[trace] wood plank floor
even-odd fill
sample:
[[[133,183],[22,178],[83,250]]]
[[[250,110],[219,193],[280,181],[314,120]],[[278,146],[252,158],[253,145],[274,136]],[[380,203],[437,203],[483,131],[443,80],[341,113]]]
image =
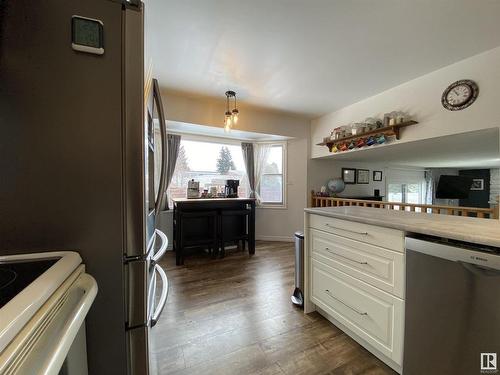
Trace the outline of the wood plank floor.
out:
[[[160,320],[153,330],[151,353],[158,367],[159,373],[180,375],[191,374],[357,374],[396,374],[392,370],[317,313],[307,315],[291,304],[290,297],[294,284],[294,262],[293,243],[257,242],[256,255],[249,257],[247,253],[229,250],[226,258],[215,260],[204,254],[187,256],[184,266],[176,267],[174,254],[169,252],[160,263],[167,271],[170,283],[169,299]]]

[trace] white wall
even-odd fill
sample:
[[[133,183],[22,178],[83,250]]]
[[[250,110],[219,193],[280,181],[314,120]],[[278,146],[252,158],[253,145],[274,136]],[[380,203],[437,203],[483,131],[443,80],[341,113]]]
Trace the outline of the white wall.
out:
[[[319,191],[321,187],[325,185],[329,179],[342,177],[341,173],[342,168],[369,169],[370,179],[369,184],[346,184],[346,188],[342,193],[338,194],[339,197],[346,196],[372,196],[374,193],[374,189],[379,189],[381,195],[385,195],[385,179],[387,175],[387,170],[385,165],[375,163],[355,162],[334,162],[328,159],[312,159],[309,164],[309,169],[314,169],[315,173],[310,173],[308,182],[309,186],[309,190]],[[372,179],[373,172],[374,170],[383,172],[383,179],[379,182],[374,182]]]
[[[256,215],[256,235],[258,239],[273,240],[292,240],[295,231],[303,229],[303,210],[308,199],[307,188],[307,169],[309,138],[309,128],[310,122],[305,118],[283,113],[265,110],[246,106],[242,102],[239,106],[240,112],[239,123],[234,127],[240,130],[269,134],[281,135],[294,138],[287,142],[287,208],[258,208]],[[162,94],[167,120],[217,127],[223,127],[225,99],[222,92],[220,99],[200,97],[164,90]]]
[[[390,112],[394,110],[402,110],[410,113],[419,124],[405,128],[402,132],[402,139],[398,142],[408,142],[423,139],[500,126],[500,110],[498,89],[500,85],[500,47],[494,49],[448,66],[403,84],[319,118],[312,121],[311,134],[311,157],[316,158],[330,155],[326,146],[316,146],[335,127],[353,122],[361,121],[368,117],[377,116],[382,117],[384,113]],[[442,92],[451,83],[461,79],[472,79],[478,83],[480,91],[477,101],[470,107],[464,110],[452,112],[443,108],[440,101]]]

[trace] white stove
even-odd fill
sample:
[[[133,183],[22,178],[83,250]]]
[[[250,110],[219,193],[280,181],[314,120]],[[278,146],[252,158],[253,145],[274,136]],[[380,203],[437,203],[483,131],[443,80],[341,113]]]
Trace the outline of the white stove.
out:
[[[97,284],[91,276],[85,273],[85,268],[78,253],[77,252],[51,252],[5,256],[0,256],[0,374],[73,374],[78,375],[87,373],[85,336],[85,318],[97,294]]]

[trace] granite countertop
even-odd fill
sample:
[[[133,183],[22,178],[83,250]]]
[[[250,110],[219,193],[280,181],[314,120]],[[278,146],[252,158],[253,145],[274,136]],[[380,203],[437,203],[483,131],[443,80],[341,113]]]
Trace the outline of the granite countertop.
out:
[[[406,232],[424,234],[496,247],[500,247],[500,220],[490,219],[483,219],[437,214],[429,214],[391,210],[380,208],[376,208],[358,207],[355,206],[351,207],[328,207],[306,208],[305,212],[341,219],[384,227],[398,229]]]

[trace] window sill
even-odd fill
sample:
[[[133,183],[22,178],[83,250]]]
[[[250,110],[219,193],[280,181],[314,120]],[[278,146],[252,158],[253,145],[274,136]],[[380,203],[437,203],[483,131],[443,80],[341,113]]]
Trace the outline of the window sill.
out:
[[[256,206],[257,209],[263,208],[261,209],[280,209],[284,210],[287,209],[287,205],[285,204],[269,204],[263,203],[265,204],[257,205]]]

